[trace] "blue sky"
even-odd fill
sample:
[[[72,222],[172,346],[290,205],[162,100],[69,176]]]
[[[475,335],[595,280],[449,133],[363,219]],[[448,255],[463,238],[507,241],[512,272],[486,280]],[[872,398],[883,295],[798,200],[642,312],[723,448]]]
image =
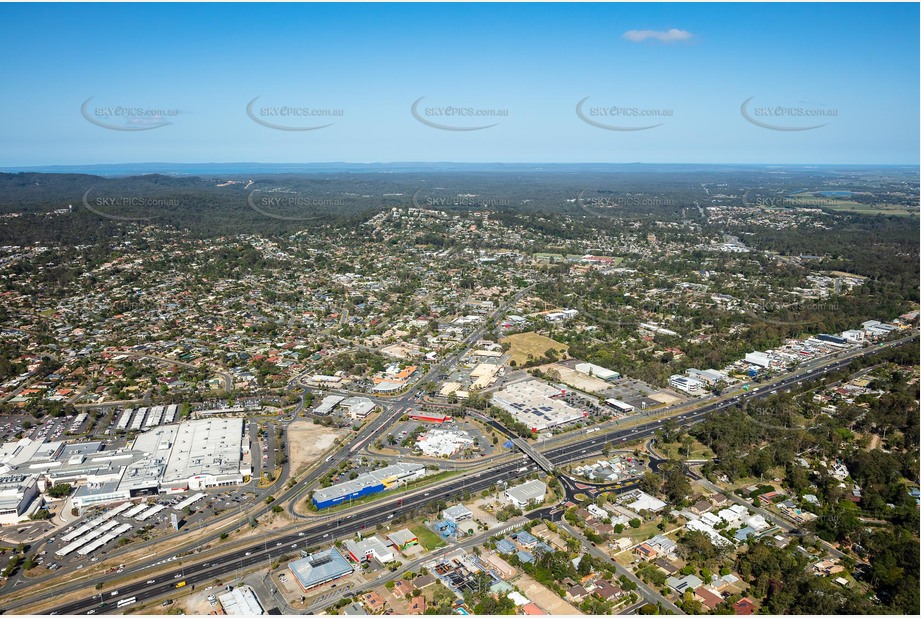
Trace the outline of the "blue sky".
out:
[[[0,166],[145,162],[393,162],[397,161],[735,163],[917,163],[919,159],[919,8],[917,4],[667,4],[281,5],[209,4],[65,5],[2,4],[0,10],[5,35],[1,82]],[[176,111],[169,124],[141,132],[104,128],[148,126],[112,113],[118,107]],[[342,111],[338,116],[291,118],[268,114],[282,107]],[[445,107],[508,112],[505,116],[483,118],[433,115]],[[257,119],[288,127],[332,125],[312,131],[279,130],[261,125],[247,115],[247,104],[258,96],[252,112]],[[423,121],[460,129],[499,123],[481,130],[443,130]],[[611,107],[642,111],[642,117]],[[585,97],[581,119],[575,108]],[[598,128],[582,118],[617,129]],[[416,115],[410,108],[422,96]]]

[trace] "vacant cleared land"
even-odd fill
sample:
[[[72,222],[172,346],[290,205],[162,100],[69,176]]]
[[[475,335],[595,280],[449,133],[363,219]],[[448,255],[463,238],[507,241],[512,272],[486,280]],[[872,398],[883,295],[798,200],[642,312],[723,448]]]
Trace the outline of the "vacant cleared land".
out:
[[[518,367],[530,360],[544,358],[548,350],[555,350],[558,357],[563,358],[569,347],[552,339],[532,332],[511,335],[502,339],[501,343],[509,343],[511,347],[509,351],[511,361],[515,362]]]
[[[565,601],[527,574],[522,574],[514,580],[514,584],[522,591],[524,595],[530,599],[547,612],[552,615],[568,615],[583,614],[577,608]]]
[[[682,400],[678,397],[665,392],[659,392],[649,395],[652,400],[658,401],[666,405],[670,405]]]
[[[565,366],[555,363],[540,366],[539,369],[546,374],[553,371],[558,373],[560,381],[576,389],[590,393],[599,393],[610,388],[611,384],[596,377],[590,376]]]
[[[307,420],[296,420],[289,425],[287,431],[287,445],[289,450],[290,468],[296,474],[315,462],[329,449],[333,446],[337,437],[344,434],[344,430],[333,429],[315,424]]]
[[[409,528],[413,534],[415,534],[420,544],[429,551],[446,545],[447,544],[433,532],[422,525]]]

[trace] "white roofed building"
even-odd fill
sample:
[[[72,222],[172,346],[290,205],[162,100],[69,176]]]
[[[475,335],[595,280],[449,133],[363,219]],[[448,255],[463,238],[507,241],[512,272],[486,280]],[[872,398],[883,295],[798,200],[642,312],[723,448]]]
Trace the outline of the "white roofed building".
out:
[[[772,358],[763,352],[755,351],[757,352],[746,353],[744,360],[749,364],[764,368],[770,368],[774,363]]]
[[[351,558],[357,562],[364,562],[373,558],[382,565],[395,559],[395,556],[392,549],[379,538],[375,535],[363,539],[359,541],[355,541],[351,539],[344,541],[343,546]]]
[[[563,394],[561,390],[535,379],[522,382],[511,384],[493,394],[492,403],[507,411],[517,420],[523,423],[534,431],[539,431],[582,420],[588,414],[557,398]]]
[[[636,499],[632,502],[626,505],[631,511],[639,512],[644,510],[656,513],[667,507],[668,504],[642,491],[637,491],[635,495]]]
[[[689,394],[698,394],[703,390],[705,386],[704,382],[688,377],[675,374],[670,377],[669,382],[669,386],[672,388],[683,391]]]
[[[37,475],[29,475],[15,474],[0,477],[0,525],[14,525],[25,520],[41,506],[42,501],[39,497],[39,492],[37,480]]]
[[[240,585],[227,592],[221,594],[218,598],[224,611],[228,615],[240,615],[244,616],[257,615],[264,615],[265,613],[252,588],[247,585]]]
[[[618,372],[596,365],[592,363],[582,362],[584,363],[578,363],[573,367],[578,372],[605,380],[610,380],[617,379],[621,377]]]
[[[207,418],[183,423],[179,425],[161,483],[161,489],[167,491],[199,490],[204,488],[243,484],[245,478],[251,476],[251,469],[242,463],[242,445],[244,418]]]
[[[523,508],[530,503],[540,504],[545,500],[547,486],[544,482],[537,480],[532,480],[521,485],[509,488],[505,492],[505,497],[519,508]]]

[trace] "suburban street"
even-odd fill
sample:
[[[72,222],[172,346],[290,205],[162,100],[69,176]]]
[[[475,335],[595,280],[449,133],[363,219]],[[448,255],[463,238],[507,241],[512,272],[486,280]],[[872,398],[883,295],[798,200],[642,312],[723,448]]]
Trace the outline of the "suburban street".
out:
[[[413,513],[430,500],[426,495],[433,487],[428,487],[394,498],[383,497],[352,511],[311,517],[299,531],[267,537],[263,542],[249,545],[219,558],[190,562],[182,571],[174,570],[160,576],[156,584],[136,583],[119,586],[118,596],[130,595],[145,599],[155,598],[173,590],[175,576],[184,577],[189,584],[197,584],[218,578],[227,579],[251,566],[290,553],[293,545],[305,548],[335,537],[350,535],[387,522],[389,516]],[[605,444],[644,439],[654,435],[660,421],[653,420],[637,428],[592,434],[566,446],[541,449],[542,453],[556,466],[602,453]],[[437,485],[439,498],[449,500],[466,491],[473,493],[492,487],[500,480],[509,480],[517,473],[521,461],[519,457],[474,474],[464,474],[462,478],[453,478]],[[769,385],[775,389],[817,376],[850,363],[854,358],[874,353],[878,348],[868,348],[848,357],[835,359],[829,365],[801,369]],[[748,398],[762,398],[771,393],[766,385],[758,390],[740,394],[723,401],[714,401],[697,410],[679,415],[675,419],[680,425],[690,425],[700,420],[712,411]],[[54,609],[59,613],[83,613],[100,603],[91,599],[64,605]],[[81,589],[105,577],[55,589],[60,594]],[[13,609],[35,605],[33,601],[20,601],[8,607]],[[132,573],[140,573],[151,564],[142,564],[133,568]],[[283,493],[284,500],[293,497],[296,487]],[[901,345],[914,337],[909,337],[887,345]]]

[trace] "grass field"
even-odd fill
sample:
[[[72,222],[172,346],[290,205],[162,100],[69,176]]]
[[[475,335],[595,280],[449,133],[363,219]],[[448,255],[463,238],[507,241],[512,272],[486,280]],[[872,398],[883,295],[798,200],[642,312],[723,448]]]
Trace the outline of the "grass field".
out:
[[[531,359],[538,359],[544,357],[547,350],[552,349],[557,351],[558,357],[562,357],[568,349],[566,345],[544,336],[531,332],[511,335],[500,340],[503,343],[509,343],[511,347],[509,352],[511,359],[519,366],[527,362]]]
[[[671,443],[659,446],[658,448],[663,454],[667,454],[669,458],[682,460],[687,459],[693,460],[710,459],[716,456],[710,448],[694,439],[690,449],[690,456],[686,458],[686,452],[683,446],[680,444]]]
[[[905,206],[890,204],[883,204],[869,205],[841,198],[835,199],[809,193],[805,193],[785,198],[785,204],[807,208],[819,207],[836,211],[866,214],[877,214],[903,216],[918,215],[917,210],[912,210]]]
[[[913,216],[917,216],[919,212],[910,210],[901,206],[878,205],[874,206],[859,204],[852,205],[840,206],[828,206],[829,209],[841,212],[845,212],[872,215]]]
[[[431,551],[447,544],[433,532],[424,526],[419,525],[410,528],[411,532],[416,535],[419,542],[426,550]]]

